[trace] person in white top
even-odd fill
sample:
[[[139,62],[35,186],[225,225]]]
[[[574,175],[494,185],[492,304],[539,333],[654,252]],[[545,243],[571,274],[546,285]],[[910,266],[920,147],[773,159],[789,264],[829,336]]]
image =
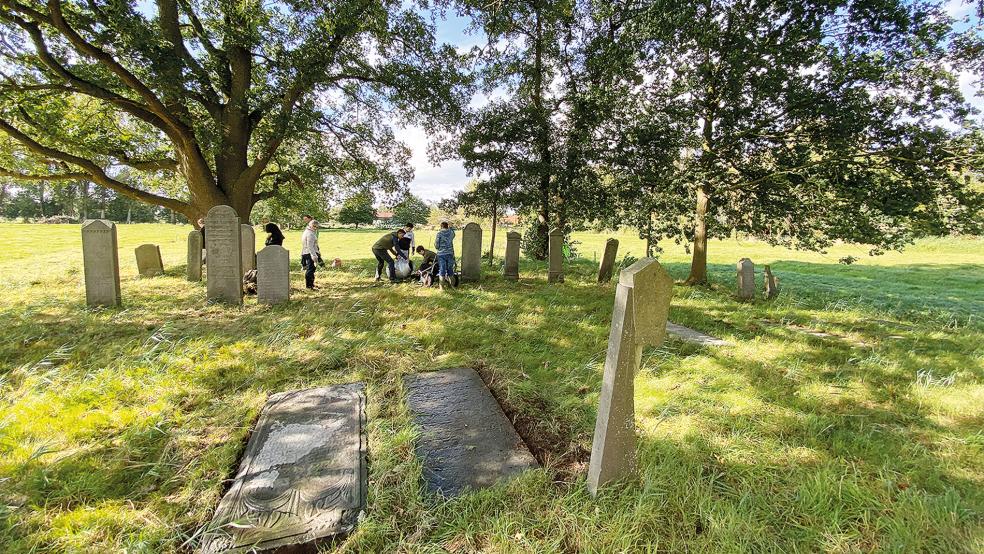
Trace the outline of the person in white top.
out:
[[[410,252],[416,252],[416,245],[414,237],[414,223],[408,223],[404,226],[405,232],[404,238],[410,240],[410,246],[408,250],[408,259]]]
[[[324,263],[320,251],[318,241],[318,233],[319,225],[318,221],[311,219],[308,223],[301,237],[302,246],[301,253],[301,266],[305,271],[305,278],[306,288],[313,290],[315,289],[314,283],[315,267],[316,263],[323,267]]]

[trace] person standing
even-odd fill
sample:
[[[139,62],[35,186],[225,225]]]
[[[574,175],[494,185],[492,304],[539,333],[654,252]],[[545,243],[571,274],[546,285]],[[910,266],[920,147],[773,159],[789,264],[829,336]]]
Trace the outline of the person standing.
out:
[[[389,277],[391,282],[396,282],[396,273],[393,255],[394,256],[400,256],[399,245],[399,241],[405,236],[405,232],[402,228],[392,232],[389,232],[376,241],[372,247],[372,252],[377,260],[376,277],[376,282],[381,281],[384,265],[388,267],[389,271]],[[391,251],[393,256],[390,255]]]
[[[312,218],[308,223],[301,237],[302,246],[301,255],[301,265],[305,272],[305,280],[306,288],[313,290],[316,288],[314,284],[316,267],[315,264],[324,265],[321,255],[318,242],[318,235],[319,223]]]
[[[197,221],[201,235],[202,239],[202,262],[204,266],[206,263],[206,259],[207,255],[206,250],[206,235],[205,222],[204,218],[199,218]]]
[[[405,233],[404,238],[409,240],[409,248],[407,249],[410,253],[416,251],[416,246],[414,234],[414,223],[407,223],[404,227]]]
[[[455,261],[454,248],[453,243],[455,236],[454,230],[450,228],[449,222],[443,221],[435,240],[435,247],[437,255],[439,284],[442,290],[446,279],[450,286],[454,286],[453,276]]]
[[[280,228],[275,223],[267,222],[264,226],[264,230],[269,234],[265,242],[265,246],[275,245],[282,246],[285,238]]]

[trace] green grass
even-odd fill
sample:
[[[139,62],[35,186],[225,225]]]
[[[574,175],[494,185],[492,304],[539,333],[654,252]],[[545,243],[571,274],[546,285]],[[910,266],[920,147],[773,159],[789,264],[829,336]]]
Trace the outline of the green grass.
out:
[[[940,239],[844,267],[836,259],[865,252],[845,245],[823,255],[775,249],[754,241],[717,241],[710,244],[712,287],[676,289],[670,319],[731,340],[736,345],[710,350],[672,340],[645,353],[636,388],[640,475],[590,500],[583,487],[612,306],[613,286],[592,283],[606,235],[580,234],[582,259],[570,265],[566,284],[547,286],[545,265],[522,260],[520,283],[505,282],[489,269],[482,284],[450,292],[371,283],[370,244],[380,231],[321,231],[324,257],[345,259],[343,270],[318,272],[320,291],[305,292],[296,262],[300,236],[288,233],[295,289],[291,303],[268,309],[249,299],[242,310],[204,305],[204,286],[183,281],[187,228],[164,225],[119,226],[124,305],[120,310],[84,307],[79,228],[0,224],[0,318],[0,552],[168,552],[193,550],[195,532],[208,521],[266,395],[283,390],[360,380],[367,383],[370,460],[369,510],[354,535],[328,546],[341,552],[626,552],[631,551],[984,552],[984,240]],[[547,466],[502,486],[445,502],[423,492],[401,380],[406,373],[455,366],[480,368]],[[776,301],[741,304],[734,299],[734,264],[742,255],[772,265],[784,288]],[[138,281],[132,249],[144,242],[160,243],[168,275]],[[674,245],[660,257],[676,279],[686,277],[688,257]],[[623,233],[621,254],[642,255],[641,241]],[[826,339],[805,333],[813,328],[831,334]]]

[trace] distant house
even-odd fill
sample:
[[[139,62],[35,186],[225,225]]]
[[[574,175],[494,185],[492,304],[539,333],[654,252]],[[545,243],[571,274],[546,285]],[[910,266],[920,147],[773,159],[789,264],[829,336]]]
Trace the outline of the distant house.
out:
[[[379,209],[375,211],[373,224],[380,227],[385,226],[392,224],[394,216],[393,212],[387,210]]]
[[[504,226],[515,226],[519,225],[519,216],[515,214],[507,214],[500,217],[499,223]]]

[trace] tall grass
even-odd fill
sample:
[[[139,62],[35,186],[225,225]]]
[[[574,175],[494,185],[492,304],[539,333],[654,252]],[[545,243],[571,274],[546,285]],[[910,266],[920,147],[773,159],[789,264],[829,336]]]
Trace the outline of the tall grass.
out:
[[[0,552],[170,552],[194,549],[197,530],[208,522],[254,419],[270,392],[360,380],[367,383],[370,461],[369,509],[353,535],[327,546],[342,552],[916,551],[977,552],[984,550],[984,329],[984,249],[979,239],[927,240],[906,251],[845,266],[834,263],[850,246],[822,256],[774,249],[756,242],[714,242],[711,246],[712,287],[676,289],[671,319],[733,341],[734,347],[704,348],[672,340],[647,352],[635,387],[641,463],[638,477],[590,500],[583,487],[614,290],[593,283],[592,249],[604,244],[604,235],[578,235],[583,258],[570,265],[566,284],[547,285],[544,265],[523,260],[521,282],[507,282],[488,269],[482,283],[447,292],[372,283],[369,247],[379,231],[322,231],[324,256],[345,260],[342,270],[318,272],[321,291],[305,292],[294,254],[292,302],[265,308],[250,298],[241,310],[205,305],[203,285],[183,281],[185,228],[162,225],[119,226],[124,304],[119,310],[84,307],[78,226],[0,225],[0,313],[4,326],[0,357]],[[479,367],[546,465],[506,485],[446,501],[424,493],[401,381],[406,373],[456,366]],[[782,280],[783,294],[773,302],[738,303],[733,297],[734,263],[742,255],[769,264]],[[137,280],[132,248],[146,241],[161,244],[167,276]],[[669,248],[660,258],[678,280],[687,274],[687,253]],[[622,253],[641,254],[640,241],[622,234]],[[286,246],[296,253],[300,239],[290,232]]]

